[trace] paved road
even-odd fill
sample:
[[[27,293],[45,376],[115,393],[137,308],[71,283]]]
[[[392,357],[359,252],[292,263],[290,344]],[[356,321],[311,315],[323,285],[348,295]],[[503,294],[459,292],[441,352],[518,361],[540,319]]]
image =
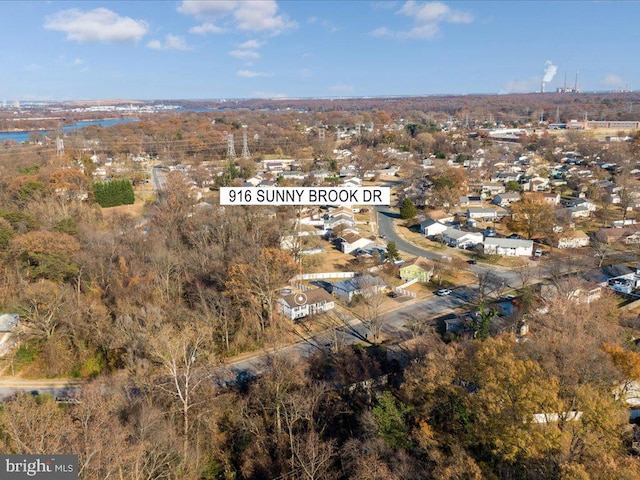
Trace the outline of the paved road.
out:
[[[162,169],[158,167],[154,167],[152,170],[152,179],[156,192],[159,192],[166,189],[166,178],[165,173]]]
[[[270,353],[284,355],[290,358],[306,358],[316,351],[328,349],[335,345],[349,345],[368,340],[369,331],[360,321],[339,313],[334,316],[332,324],[338,328],[315,335],[309,335],[294,345],[267,352],[260,356],[228,365],[220,381],[222,385],[232,385],[243,379],[253,377],[261,374],[269,368],[266,359]],[[383,334],[397,340],[404,340],[410,338],[412,334],[407,327],[412,323],[432,321],[436,318],[451,313],[465,305],[474,298],[477,288],[472,286],[463,286],[455,289],[451,295],[444,297],[433,297],[418,302],[412,301],[406,306],[384,315]]]
[[[44,379],[40,380],[19,380],[10,378],[0,379],[0,401],[7,399],[20,392],[26,392],[34,395],[41,394],[48,394],[56,398],[67,398],[71,397],[81,389],[82,382],[62,380],[48,380]]]
[[[399,214],[395,213],[386,207],[382,206],[375,207],[377,218],[379,234],[385,236],[388,241],[394,241],[399,250],[414,255],[437,261],[442,259],[443,255],[423,249],[405,240],[398,235],[394,228],[393,220],[400,218]],[[516,271],[502,267],[477,264],[468,266],[469,270],[476,274],[490,271],[496,275],[508,286],[514,288],[521,285],[520,277]],[[536,266],[532,268],[532,278],[536,278],[539,273],[540,266]],[[452,253],[456,250],[451,247]]]

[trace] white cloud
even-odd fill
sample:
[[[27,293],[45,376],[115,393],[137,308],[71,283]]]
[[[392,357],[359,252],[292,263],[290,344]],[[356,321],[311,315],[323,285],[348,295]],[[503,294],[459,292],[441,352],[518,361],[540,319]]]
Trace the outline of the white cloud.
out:
[[[267,73],[261,72],[257,72],[249,70],[240,70],[235,74],[240,77],[250,78],[261,77],[266,77],[271,76],[273,75]]]
[[[129,17],[122,17],[107,8],[96,8],[96,9],[84,12],[77,9],[70,9],[61,11],[46,17],[44,28],[66,33],[66,39],[80,42],[131,43],[139,41],[148,31],[148,24],[141,20],[135,20]]]
[[[155,39],[153,40],[152,40],[147,43],[147,47],[153,49],[157,50],[161,50],[162,48],[162,44],[159,40]]]
[[[223,16],[233,11],[239,2],[231,0],[184,0],[178,10],[179,12],[184,14],[191,15],[201,18]]]
[[[441,23],[468,24],[474,21],[473,16],[468,12],[453,10],[446,4],[438,1],[424,2],[417,2],[414,0],[408,0],[396,13],[409,17],[413,20],[414,26],[406,30],[400,31],[396,31],[390,30],[386,27],[380,27],[372,31],[370,35],[376,37],[413,38],[420,39],[430,39],[436,36],[439,32]]]
[[[296,28],[297,24],[283,15],[276,15],[278,6],[275,0],[248,0],[241,3],[238,9],[233,13],[238,23],[238,27],[243,30],[259,32],[264,31],[269,32],[276,35],[285,30]]]
[[[229,54],[237,58],[247,60],[255,59],[260,58],[260,54],[252,50],[232,50]]]
[[[237,49],[232,50],[229,54],[237,58],[245,60],[253,60],[257,59],[262,56],[255,50],[261,47],[265,43],[254,40],[249,40],[245,42],[240,44],[239,44]]]
[[[189,28],[189,32],[193,34],[198,34],[202,35],[210,33],[220,34],[221,33],[225,33],[226,29],[218,26],[210,22],[205,22],[205,23]]]
[[[249,40],[237,46],[241,49],[256,49],[260,48],[263,44],[263,43],[256,40]]]
[[[313,75],[311,71],[307,68],[302,68],[299,73],[302,78],[311,78]]]
[[[185,51],[191,49],[187,44],[184,38],[185,37],[168,34],[165,38],[164,43],[156,39],[152,40],[147,43],[147,47],[156,50],[178,50]]]
[[[264,32],[276,35],[286,30],[297,28],[297,23],[289,19],[286,15],[278,14],[278,3],[274,0],[213,1],[183,0],[182,4],[177,8],[180,13],[191,15],[198,19],[208,21],[201,26],[192,28],[192,33],[219,33],[219,27],[215,27],[211,20],[220,20],[231,16],[235,24],[240,30],[256,32]]]
[[[41,67],[40,65],[35,63],[33,63],[25,65],[25,69],[28,71],[34,71],[40,69]]]
[[[618,75],[614,74],[607,74],[602,80],[602,84],[607,87],[612,88],[626,88],[628,81],[622,77]]]

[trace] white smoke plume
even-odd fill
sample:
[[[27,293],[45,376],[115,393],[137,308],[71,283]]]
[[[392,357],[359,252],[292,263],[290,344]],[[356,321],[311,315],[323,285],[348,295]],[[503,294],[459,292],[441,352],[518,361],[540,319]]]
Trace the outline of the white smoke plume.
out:
[[[554,77],[557,71],[558,67],[558,66],[554,64],[550,61],[549,60],[545,62],[545,69],[544,73],[543,82],[550,82]]]

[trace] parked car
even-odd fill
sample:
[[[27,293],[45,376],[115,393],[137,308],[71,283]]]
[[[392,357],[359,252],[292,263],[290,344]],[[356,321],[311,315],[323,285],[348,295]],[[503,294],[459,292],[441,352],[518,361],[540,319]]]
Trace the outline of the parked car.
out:
[[[440,289],[435,292],[436,295],[441,296],[447,296],[451,294],[452,292],[452,290],[448,289]]]
[[[477,260],[475,259],[470,259],[466,261],[468,262],[466,263],[473,265],[477,264]]]
[[[397,298],[399,296],[397,292],[394,291],[390,291],[387,295],[392,298]]]

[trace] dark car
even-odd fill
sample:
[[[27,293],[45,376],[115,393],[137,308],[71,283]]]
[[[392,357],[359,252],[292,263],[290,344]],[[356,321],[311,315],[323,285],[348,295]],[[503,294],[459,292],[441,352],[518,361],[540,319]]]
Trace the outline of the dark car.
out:
[[[477,260],[475,259],[470,259],[466,261],[468,262],[466,263],[468,263],[472,265],[473,265],[477,264]]]
[[[399,296],[397,292],[394,291],[390,291],[387,295],[392,298],[397,298]]]

